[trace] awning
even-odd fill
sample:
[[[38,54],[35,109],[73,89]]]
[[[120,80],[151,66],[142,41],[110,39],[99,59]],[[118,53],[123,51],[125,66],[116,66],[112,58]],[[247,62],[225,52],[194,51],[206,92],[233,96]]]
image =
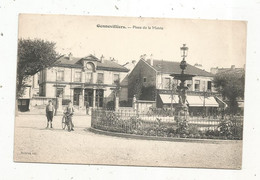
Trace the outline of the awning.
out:
[[[169,94],[159,94],[161,99],[164,105],[165,104],[169,104],[173,103],[174,104],[178,103],[178,96],[177,95],[173,95],[173,96]]]
[[[205,100],[205,106],[210,107],[219,107],[219,105],[215,99],[215,98],[211,96],[212,97],[206,97]]]
[[[192,107],[199,107],[203,106],[203,102],[201,98],[199,97],[201,96],[187,96],[187,101],[189,106]]]
[[[187,101],[189,106],[192,107],[219,107],[219,105],[215,99],[215,98],[211,96],[212,97],[205,97],[205,100],[203,96],[187,96]]]
[[[227,108],[228,105],[222,100],[218,97],[216,96],[215,95],[216,100],[219,104],[220,109],[221,108],[225,108],[223,109]]]

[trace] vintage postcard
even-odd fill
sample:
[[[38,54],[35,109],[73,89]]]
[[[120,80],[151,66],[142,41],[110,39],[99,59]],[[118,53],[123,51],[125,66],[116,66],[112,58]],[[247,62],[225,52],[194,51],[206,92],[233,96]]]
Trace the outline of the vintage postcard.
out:
[[[114,17],[58,15],[26,14],[19,14],[19,29],[17,67],[16,110],[14,148],[14,162],[60,163],[170,167],[182,167],[236,169],[242,169],[243,122],[244,118],[244,92],[245,76],[247,23],[242,21],[206,20],[158,18]]]

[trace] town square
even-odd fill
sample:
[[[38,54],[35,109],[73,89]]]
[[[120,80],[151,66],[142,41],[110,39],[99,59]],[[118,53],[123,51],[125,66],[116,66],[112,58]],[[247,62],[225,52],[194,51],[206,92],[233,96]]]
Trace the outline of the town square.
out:
[[[19,30],[17,71],[15,135],[14,140],[14,162],[25,162],[63,163],[138,166],[215,168],[226,169],[242,169],[242,151],[244,116],[245,59],[245,38],[246,26],[244,22],[208,21],[199,20],[195,22],[187,20],[161,19],[157,21],[148,18],[144,19],[97,17],[65,16],[61,20],[59,16],[42,15],[20,15],[21,26]],[[38,27],[39,22],[51,23],[58,22],[53,28],[43,27],[34,31],[28,31],[30,25]],[[72,26],[89,27],[84,30],[78,30],[85,35],[85,39],[73,30]],[[48,32],[59,33],[71,32],[71,37],[64,35],[50,37]],[[172,30],[186,35],[191,34],[183,39],[172,33]],[[158,28],[136,28],[139,27],[149,27],[153,22],[158,22]],[[241,36],[241,40],[229,37],[229,31],[233,32],[232,37]],[[219,40],[220,36],[226,42],[224,46]],[[229,40],[235,45],[231,47],[227,44]],[[188,29],[197,27],[194,32]],[[240,31],[235,31],[235,27],[239,27]],[[106,44],[113,41],[113,46]],[[204,30],[207,26],[212,30]],[[199,36],[202,31],[205,36]],[[140,43],[136,48],[134,43]],[[197,46],[198,41],[202,47]],[[128,33],[133,38],[128,38]],[[160,43],[152,43],[152,40]],[[181,31],[185,29],[186,33]]]

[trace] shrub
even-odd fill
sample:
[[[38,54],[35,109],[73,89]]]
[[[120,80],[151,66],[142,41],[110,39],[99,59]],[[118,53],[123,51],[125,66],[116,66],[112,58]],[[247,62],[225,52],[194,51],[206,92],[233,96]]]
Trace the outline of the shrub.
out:
[[[197,126],[195,125],[189,125],[188,130],[188,134],[189,134],[192,135],[190,134],[194,135],[199,133],[199,130]]]
[[[219,123],[218,127],[219,131],[219,135],[222,136],[228,137],[228,136],[232,135],[232,133],[233,123],[229,120],[223,120]]]
[[[186,120],[181,120],[183,121],[179,121],[177,125],[176,133],[181,134],[187,134],[188,132],[188,121]]]

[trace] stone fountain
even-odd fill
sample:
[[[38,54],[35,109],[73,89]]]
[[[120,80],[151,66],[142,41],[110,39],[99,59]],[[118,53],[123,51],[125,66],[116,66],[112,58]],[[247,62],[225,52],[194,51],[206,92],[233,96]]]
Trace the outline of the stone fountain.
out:
[[[180,69],[181,69],[180,73],[174,73],[169,76],[171,76],[175,79],[179,80],[180,82],[180,83],[177,87],[178,96],[179,100],[178,105],[175,110],[175,118],[178,127],[182,126],[184,127],[188,127],[188,123],[189,113],[187,104],[186,103],[188,86],[187,88],[185,81],[188,80],[192,80],[192,77],[196,76],[194,75],[193,75],[185,73],[185,72],[187,65],[185,58],[187,57],[188,47],[187,48],[185,44],[182,45],[184,46],[180,48],[182,52],[182,56],[183,58],[180,64]]]

